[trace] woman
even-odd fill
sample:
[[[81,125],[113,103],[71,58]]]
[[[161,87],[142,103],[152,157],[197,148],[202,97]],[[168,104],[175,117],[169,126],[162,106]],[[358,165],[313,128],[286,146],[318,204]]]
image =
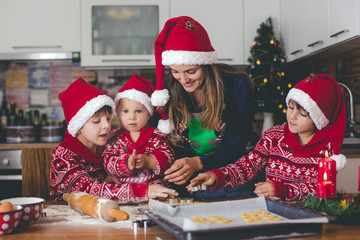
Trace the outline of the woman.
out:
[[[231,66],[222,64],[216,64],[217,54],[212,46],[206,31],[198,22],[189,17],[184,16],[168,20],[155,43],[155,53],[157,77],[157,89],[152,97],[153,106],[165,106],[162,115],[163,119],[159,124],[158,128],[164,132],[169,132],[174,147],[177,161],[165,172],[165,179],[172,183],[184,187],[186,182],[197,172],[201,172],[224,166],[230,163],[234,163],[237,159],[245,154],[245,146],[248,142],[251,131],[249,108],[251,99],[252,83],[249,77],[242,71]],[[167,91],[164,87],[164,66],[169,66],[172,76],[168,82],[169,96]],[[218,194],[213,192],[210,194],[219,197],[227,197],[229,191],[234,191],[238,195],[237,190],[222,189]],[[181,189],[177,188],[183,194],[187,192]],[[248,192],[239,195],[247,195],[253,192]],[[204,194],[200,197],[211,197]]]

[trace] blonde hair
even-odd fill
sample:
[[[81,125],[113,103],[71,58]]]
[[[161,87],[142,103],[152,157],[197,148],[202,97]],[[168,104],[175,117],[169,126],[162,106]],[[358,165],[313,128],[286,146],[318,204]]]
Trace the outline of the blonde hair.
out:
[[[200,66],[206,76],[200,87],[201,91],[201,98],[202,100],[197,107],[201,108],[203,112],[202,118],[200,120],[201,126],[206,129],[219,131],[225,104],[224,99],[225,90],[224,83],[224,79],[228,77],[233,77],[237,75],[245,75],[248,79],[251,85],[253,86],[252,82],[249,76],[242,70],[226,64],[215,64],[211,65],[202,65]],[[170,92],[170,99],[168,105],[168,112],[170,124],[172,131],[170,134],[172,140],[175,138],[182,141],[178,136],[178,131],[185,129],[187,124],[193,115],[189,110],[188,106],[190,99],[187,93],[179,82],[171,76],[168,84],[168,88]]]

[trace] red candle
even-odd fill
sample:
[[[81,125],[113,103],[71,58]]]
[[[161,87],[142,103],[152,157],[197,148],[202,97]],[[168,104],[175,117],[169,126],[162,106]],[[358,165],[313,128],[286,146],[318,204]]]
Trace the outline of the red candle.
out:
[[[326,157],[324,158],[319,160],[318,165],[318,182],[316,186],[317,196],[317,197],[322,198],[330,197],[334,197],[335,193],[336,183],[336,162],[328,157],[328,153],[327,152],[325,153]]]

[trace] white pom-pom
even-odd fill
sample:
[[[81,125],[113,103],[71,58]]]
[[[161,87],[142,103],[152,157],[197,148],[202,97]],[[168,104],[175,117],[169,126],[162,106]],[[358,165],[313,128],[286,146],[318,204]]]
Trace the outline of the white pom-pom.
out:
[[[169,134],[170,132],[170,126],[168,118],[167,120],[161,120],[163,119],[159,120],[158,125],[158,127],[157,128],[162,132],[166,134]]]
[[[342,169],[346,166],[347,161],[346,157],[342,154],[338,154],[340,155],[332,155],[330,158],[336,161],[336,170],[338,171]]]
[[[167,89],[162,89],[164,90],[158,90],[154,91],[154,92],[151,97],[151,102],[153,106],[165,106],[167,103],[170,97],[169,92]]]

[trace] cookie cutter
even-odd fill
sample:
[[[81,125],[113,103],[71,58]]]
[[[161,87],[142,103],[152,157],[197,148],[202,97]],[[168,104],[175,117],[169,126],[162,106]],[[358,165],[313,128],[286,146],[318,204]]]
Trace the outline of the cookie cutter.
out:
[[[203,191],[207,190],[206,186],[202,185],[196,185],[198,186],[191,187],[191,193]]]

